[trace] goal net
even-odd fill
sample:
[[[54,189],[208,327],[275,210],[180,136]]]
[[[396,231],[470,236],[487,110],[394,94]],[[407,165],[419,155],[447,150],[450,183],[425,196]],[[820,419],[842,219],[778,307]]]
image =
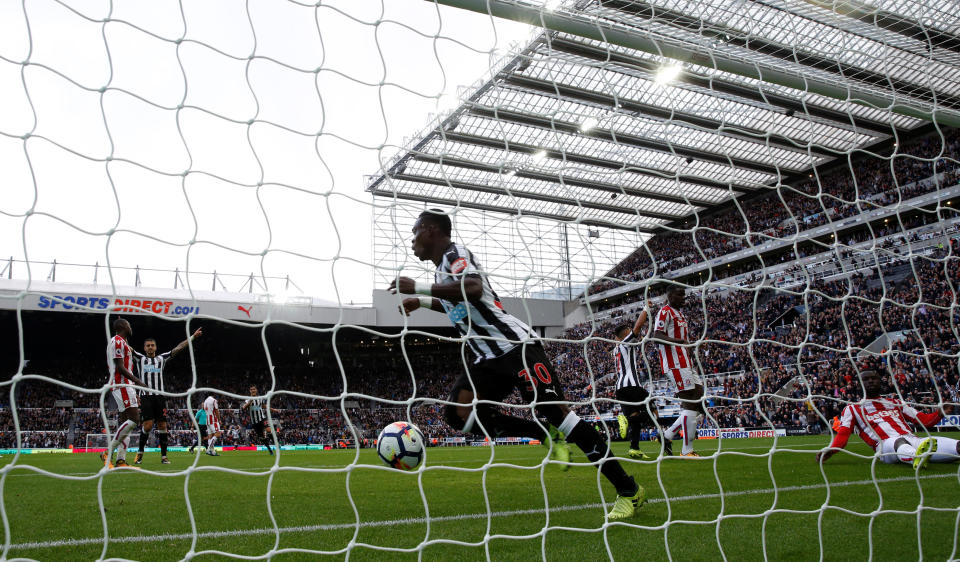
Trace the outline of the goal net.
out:
[[[4,557],[162,559],[215,555],[250,559],[317,554],[376,559],[387,557],[517,559],[957,558],[958,554],[957,417],[960,160],[960,20],[948,2],[497,0],[142,3],[28,0],[0,5],[0,162],[4,162],[0,296],[6,345],[0,433]],[[160,395],[171,466],[150,448],[141,472],[102,469],[92,455],[39,455],[35,452],[108,449],[118,422],[102,354],[119,316],[132,322],[130,344],[139,354],[151,338],[170,363]],[[481,270],[488,309],[451,297],[441,312],[398,310],[436,280],[435,268]],[[429,446],[418,469],[405,473],[383,464],[374,448],[379,431],[396,420],[416,424]],[[622,502],[606,477],[615,462],[643,488],[647,503],[622,520],[607,515]],[[455,253],[428,254],[417,220],[429,208],[450,219]],[[510,388],[461,402],[452,392],[461,374],[476,391],[493,372]],[[577,416],[561,418],[571,455],[566,461],[541,409],[559,403]],[[517,343],[545,352],[548,364],[501,372]],[[502,318],[499,309],[532,329],[523,343]],[[541,391],[555,380],[565,397],[549,401]],[[399,295],[387,289],[403,278],[417,284]],[[704,388],[681,397],[678,383]],[[142,436],[131,433],[131,456]]]

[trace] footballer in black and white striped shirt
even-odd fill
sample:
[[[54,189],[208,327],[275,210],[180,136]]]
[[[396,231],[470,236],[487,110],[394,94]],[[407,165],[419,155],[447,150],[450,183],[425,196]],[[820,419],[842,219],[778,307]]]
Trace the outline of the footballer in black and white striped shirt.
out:
[[[266,438],[267,403],[266,399],[258,396],[258,388],[254,385],[250,385],[249,390],[251,398],[245,401],[241,406],[241,410],[247,410],[250,416],[252,428],[255,433],[266,447],[270,455],[274,454],[270,444],[270,439]]]
[[[647,322],[648,314],[646,306],[633,324],[622,324],[615,329],[615,338],[618,342],[614,350],[616,373],[615,397],[621,403],[622,413],[618,418],[621,439],[630,437],[630,446],[628,457],[638,459],[648,458],[639,448],[639,439],[644,427],[660,428],[655,405],[648,400],[649,392],[643,387],[648,379],[644,370],[642,361],[638,361],[638,355],[642,353],[639,341],[643,338]],[[663,440],[664,454],[672,454],[672,443]]]
[[[202,329],[197,329],[191,337],[183,341],[170,351],[157,355],[157,341],[153,338],[147,338],[144,342],[144,353],[134,352],[134,358],[138,373],[144,384],[149,390],[144,390],[141,399],[142,422],[138,452],[136,456],[135,464],[142,464],[144,449],[151,430],[156,422],[159,443],[161,451],[161,464],[170,464],[167,455],[168,441],[165,398],[160,393],[164,391],[163,373],[168,361],[174,358],[187,347],[190,341],[202,335]]]
[[[539,341],[527,325],[505,311],[477,257],[465,247],[452,241],[452,224],[449,216],[441,210],[430,209],[421,213],[413,227],[412,252],[422,261],[432,261],[436,267],[433,283],[415,281],[408,277],[398,276],[389,287],[392,293],[423,296],[402,299],[399,303],[402,312],[408,315],[421,308],[446,314],[475,358],[467,367],[454,384],[445,411],[446,422],[454,429],[487,437],[528,437],[539,440],[550,448],[550,461],[556,461],[565,469],[569,467],[569,450],[561,435],[581,448],[591,462],[602,466],[601,471],[619,493],[608,519],[615,520],[633,516],[645,497],[643,490],[612,456],[609,445],[593,426],[580,419],[565,400],[561,383]],[[501,402],[517,388],[525,402],[534,403],[537,416],[545,421],[541,422],[504,414],[489,403],[473,404],[475,390],[477,400]]]

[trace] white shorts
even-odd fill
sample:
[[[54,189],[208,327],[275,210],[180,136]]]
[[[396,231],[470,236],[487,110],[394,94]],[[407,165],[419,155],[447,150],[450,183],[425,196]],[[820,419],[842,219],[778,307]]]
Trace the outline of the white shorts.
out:
[[[911,446],[915,448],[927,437],[922,437],[910,434],[886,438],[881,442],[879,455],[881,460],[886,463],[891,464],[901,462],[910,463],[914,459],[905,460],[901,460],[896,453],[894,445],[898,439],[906,439]],[[951,451],[955,449],[954,439],[933,436],[937,441],[937,452],[949,455]],[[932,462],[951,462],[949,461],[935,461]]]
[[[677,392],[680,392],[693,389],[697,385],[702,385],[700,378],[692,369],[688,368],[682,369],[669,369],[667,372],[667,378],[671,380],[673,383]]]
[[[139,403],[137,393],[135,388],[123,386],[124,387],[116,388],[111,391],[119,412],[122,412],[129,408],[135,408],[139,407]]]

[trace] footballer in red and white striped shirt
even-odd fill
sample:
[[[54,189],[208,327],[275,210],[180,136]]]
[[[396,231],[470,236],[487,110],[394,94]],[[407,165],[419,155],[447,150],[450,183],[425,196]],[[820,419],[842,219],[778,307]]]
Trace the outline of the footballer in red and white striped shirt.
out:
[[[142,380],[132,373],[133,353],[128,343],[128,339],[132,334],[132,328],[127,320],[119,318],[113,322],[114,335],[106,347],[109,376],[107,383],[117,404],[118,412],[117,428],[110,441],[108,450],[100,456],[106,466],[113,466],[110,462],[114,450],[117,450],[116,466],[128,466],[125,459],[129,441],[129,433],[140,423],[139,406],[136,390],[131,385],[144,386]]]
[[[685,292],[683,286],[672,286],[667,293],[667,303],[660,310],[655,319],[653,338],[657,345],[663,374],[674,383],[682,408],[680,416],[663,434],[664,439],[670,441],[682,428],[684,440],[682,456],[700,456],[693,451],[692,443],[696,436],[696,429],[699,415],[704,413],[703,401],[704,387],[699,377],[695,372],[693,363],[686,345],[689,341],[688,324],[681,310],[684,304]]]
[[[910,463],[919,468],[928,462],[953,462],[960,459],[960,441],[941,437],[920,438],[913,433],[911,425],[929,428],[936,426],[942,416],[940,412],[922,413],[898,398],[885,398],[880,396],[882,381],[881,374],[875,371],[863,371],[860,376],[864,389],[865,398],[857,403],[847,405],[841,414],[839,430],[829,447],[817,454],[818,462],[825,461],[839,450],[845,447],[851,434],[856,433],[887,463]]]

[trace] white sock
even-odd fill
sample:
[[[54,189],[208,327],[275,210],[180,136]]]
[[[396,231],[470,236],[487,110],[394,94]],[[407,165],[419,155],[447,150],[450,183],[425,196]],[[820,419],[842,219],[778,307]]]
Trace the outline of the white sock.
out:
[[[211,437],[208,441],[208,443],[207,450],[212,452],[215,450],[214,446],[216,439],[216,437]]]
[[[952,438],[938,437],[934,437],[937,441],[937,451],[930,456],[930,462],[939,463],[948,463],[960,460],[960,456],[957,455],[958,447],[958,441]]]
[[[684,427],[684,438],[682,450],[682,454],[687,454],[693,451],[693,442],[696,438],[697,433],[696,431],[699,413],[691,410],[682,410],[681,415]]]
[[[118,450],[118,459],[122,459],[125,458],[126,448],[125,442],[129,442],[127,440],[130,432],[135,428],[136,424],[131,420],[125,420],[117,429],[110,443],[108,453],[108,458],[112,456],[114,450]]]
[[[128,435],[122,442],[121,442],[117,449],[117,459],[125,461],[127,452],[129,448],[130,439]]]
[[[905,442],[896,449],[896,453],[899,460],[904,463],[912,463],[914,459],[916,453],[916,449],[909,443]]]
[[[683,421],[682,415],[677,417],[677,418],[669,428],[663,433],[663,437],[668,440],[673,440],[680,429],[682,425]]]

